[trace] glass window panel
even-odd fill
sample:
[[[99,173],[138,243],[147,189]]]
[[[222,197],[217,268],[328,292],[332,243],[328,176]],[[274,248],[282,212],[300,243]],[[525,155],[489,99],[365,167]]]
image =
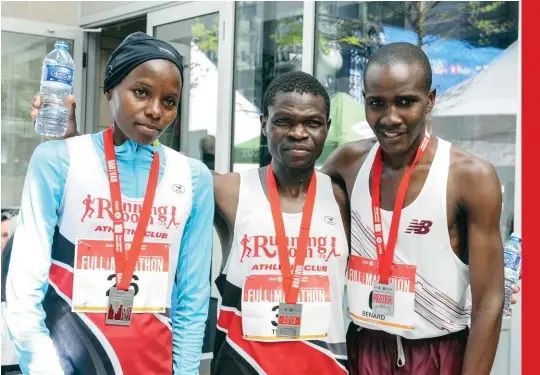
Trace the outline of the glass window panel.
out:
[[[236,2],[234,78],[234,113],[232,169],[236,171],[248,168],[268,165],[270,158],[267,149],[266,137],[262,136],[259,117],[262,107],[263,95],[270,82],[279,75],[296,70],[301,70],[302,62],[303,16],[303,2]]]
[[[516,138],[516,116],[518,108],[518,50],[517,46],[519,2],[446,2],[394,1],[390,2],[317,2],[316,22],[315,75],[327,89],[331,97],[331,110],[332,126],[318,165],[322,165],[330,153],[341,144],[374,136],[365,119],[363,96],[363,74],[368,59],[381,45],[401,41],[420,44],[430,59],[433,71],[433,86],[437,91],[437,103],[429,121],[433,134],[449,141],[469,152],[492,163],[497,170],[503,194],[503,211],[501,221],[502,236],[506,239],[512,229],[513,217]]]
[[[219,13],[215,13],[158,26],[154,28],[156,37],[172,44],[184,58],[184,84],[182,92],[182,104],[178,119],[188,119],[186,149],[181,149],[189,156],[201,160],[211,169],[214,169],[215,145],[215,139],[217,123],[217,117],[218,61],[219,23]],[[161,142],[176,149],[180,149],[180,141],[181,121],[176,121],[160,138]]]
[[[73,41],[66,39],[2,31],[1,36],[2,49],[1,54],[1,88],[2,92],[1,109],[1,128],[2,136],[1,151],[2,173],[1,191],[2,208],[20,206],[21,194],[28,165],[31,156],[35,148],[43,139],[35,132],[33,122],[30,116],[30,100],[39,92],[43,58],[54,49],[55,40],[63,40],[68,42],[70,55],[74,56]]]

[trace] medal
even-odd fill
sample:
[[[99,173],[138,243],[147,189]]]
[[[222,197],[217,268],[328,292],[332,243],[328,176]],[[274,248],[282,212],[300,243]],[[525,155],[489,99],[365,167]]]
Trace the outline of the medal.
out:
[[[414,166],[423,155],[430,141],[430,135],[426,132],[419,146],[414,160],[405,173],[400,183],[394,205],[389,235],[387,244],[385,244],[383,236],[381,211],[380,206],[380,183],[383,170],[382,149],[378,148],[373,165],[372,176],[372,213],[374,230],[375,242],[377,253],[379,269],[379,281],[374,284],[373,292],[372,309],[374,313],[391,316],[394,314],[394,307],[395,285],[389,282],[390,275],[393,267],[393,259],[403,205]]]
[[[268,193],[276,234],[276,239],[281,272],[283,281],[283,289],[286,303],[280,303],[278,313],[278,325],[276,333],[277,337],[296,337],[300,336],[300,332],[302,311],[302,305],[297,303],[303,272],[304,265],[307,252],[307,248],[316,192],[316,175],[314,171],[307,192],[303,211],[293,272],[291,272],[287,240],[277,186],[271,163],[267,171],[267,181]]]
[[[133,289],[129,289],[139,256],[150,217],[158,180],[160,159],[157,151],[155,152],[149,175],[146,194],[144,198],[139,220],[127,258],[125,253],[123,210],[118,168],[114,148],[112,126],[104,132],[104,147],[113,212],[114,242],[115,250],[114,254],[115,262],[116,284],[110,289],[108,306],[106,318],[106,324],[126,326],[130,326],[135,293]]]
[[[393,316],[394,312],[395,283],[386,284],[378,282],[376,282],[373,287],[372,302],[372,310],[374,314],[381,314],[387,316]]]
[[[110,288],[108,308],[107,311],[106,324],[111,325],[129,326],[131,324],[131,320],[134,297],[134,289],[122,290],[118,289],[115,287]]]
[[[288,337],[295,338],[300,336],[300,331],[302,312],[302,304],[291,304],[283,302],[279,304],[278,317],[278,323],[276,335],[282,337]]]

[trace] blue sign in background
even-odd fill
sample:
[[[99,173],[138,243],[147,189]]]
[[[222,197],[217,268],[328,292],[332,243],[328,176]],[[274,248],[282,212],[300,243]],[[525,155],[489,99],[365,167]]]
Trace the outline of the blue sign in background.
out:
[[[451,87],[456,85],[482,70],[496,57],[501,54],[504,50],[499,48],[491,47],[477,47],[465,41],[455,40],[448,40],[432,35],[426,35],[424,38],[424,50],[429,57],[433,73],[433,87],[437,89],[438,95],[446,91]],[[418,38],[416,33],[402,28],[389,26],[384,26],[385,44],[396,42],[406,42],[417,44]]]

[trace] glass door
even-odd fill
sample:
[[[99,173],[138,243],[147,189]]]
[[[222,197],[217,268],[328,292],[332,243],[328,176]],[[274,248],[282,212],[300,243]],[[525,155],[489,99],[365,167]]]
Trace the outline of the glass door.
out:
[[[147,34],[168,42],[177,49],[184,59],[184,78],[180,113],[176,123],[171,126],[160,138],[160,142],[204,163],[209,169],[224,173],[229,172],[230,168],[232,97],[232,77],[234,2],[190,2],[152,12],[147,15]],[[201,363],[200,374],[209,374],[217,319],[217,303],[219,296],[214,281],[219,274],[222,258],[220,241],[214,230],[214,245],[212,261],[212,289],[209,315],[203,347],[203,359]]]
[[[230,74],[228,81],[223,79],[225,72],[222,68],[222,57],[225,49],[223,32],[224,16],[226,4],[222,2],[201,2],[184,4],[150,13],[147,18],[147,33],[168,42],[175,47],[184,59],[184,80],[180,113],[177,123],[170,127],[160,140],[164,144],[176,149],[193,158],[200,160],[213,170],[218,170],[224,159],[228,159],[230,147],[221,148],[217,139],[227,138],[227,131],[230,126],[230,117],[223,113],[223,108],[230,105],[220,93],[228,91],[230,97]],[[221,142],[222,146],[231,142]],[[229,172],[227,168],[219,172]]]
[[[42,65],[42,61],[47,54],[54,49],[55,40],[65,40],[68,44],[68,49],[74,60],[75,64],[74,83],[73,92],[76,98],[81,98],[82,79],[83,75],[82,60],[82,31],[78,29],[67,31],[62,30],[65,26],[47,24],[36,22],[2,17],[1,43],[2,47],[1,58],[1,88],[2,92],[1,111],[1,160],[2,164],[1,181],[1,193],[2,208],[16,208],[20,205],[21,193],[29,161],[35,147],[44,140],[34,130],[33,122],[30,116],[30,102],[35,94],[39,93]],[[77,118],[81,118],[79,105],[77,111]]]

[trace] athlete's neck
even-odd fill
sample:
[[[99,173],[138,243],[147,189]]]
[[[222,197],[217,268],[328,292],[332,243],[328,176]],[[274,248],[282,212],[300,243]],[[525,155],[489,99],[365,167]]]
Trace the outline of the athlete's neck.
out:
[[[113,126],[113,141],[116,146],[119,146],[126,142],[129,138],[120,130],[118,126],[114,125]]]
[[[395,170],[399,170],[403,168],[408,167],[413,163],[416,156],[417,151],[424,137],[425,132],[421,132],[419,136],[415,140],[411,146],[405,152],[401,153],[388,153],[383,150],[382,152],[383,164]]]
[[[314,170],[314,165],[311,165],[305,169],[290,168],[283,166],[274,160],[272,162],[272,168],[280,195],[284,195],[296,198],[303,192],[307,192]]]

